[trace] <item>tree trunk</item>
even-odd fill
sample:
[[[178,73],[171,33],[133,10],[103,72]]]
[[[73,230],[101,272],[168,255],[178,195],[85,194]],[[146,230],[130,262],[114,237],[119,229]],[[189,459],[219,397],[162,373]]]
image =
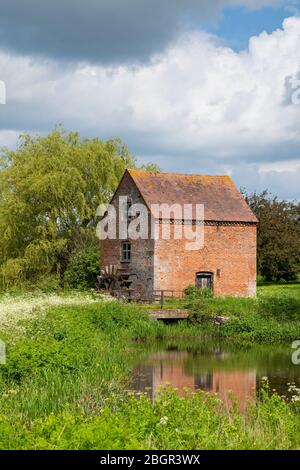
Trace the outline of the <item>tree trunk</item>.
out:
[[[61,255],[59,262],[59,284],[61,289],[64,289],[65,285],[65,273],[67,269],[70,255],[68,254],[70,253],[65,253]]]

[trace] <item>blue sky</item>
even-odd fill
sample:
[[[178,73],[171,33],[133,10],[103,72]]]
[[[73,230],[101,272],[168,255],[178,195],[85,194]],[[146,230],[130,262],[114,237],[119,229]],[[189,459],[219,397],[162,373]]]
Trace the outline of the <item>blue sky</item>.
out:
[[[264,31],[271,33],[278,28],[281,28],[285,18],[294,14],[297,10],[295,1],[294,7],[282,5],[278,7],[274,6],[264,7],[259,9],[251,10],[244,7],[229,7],[224,9],[221,20],[214,25],[207,26],[207,29],[225,40],[226,44],[238,51],[248,47],[249,38],[260,34]]]
[[[244,187],[250,191],[267,189],[283,198],[299,199],[300,163],[300,28],[299,0],[126,0],[1,0],[0,33],[0,79],[6,83],[7,103],[0,106],[0,146],[16,147],[20,132],[44,134],[60,123],[68,130],[78,130],[82,136],[102,138],[121,137],[140,162],[155,161],[163,170],[202,174],[230,174],[238,187]]]

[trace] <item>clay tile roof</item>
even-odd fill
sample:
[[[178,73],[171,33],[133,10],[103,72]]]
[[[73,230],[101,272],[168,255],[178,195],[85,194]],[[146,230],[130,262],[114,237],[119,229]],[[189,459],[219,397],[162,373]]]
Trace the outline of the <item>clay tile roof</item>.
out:
[[[204,204],[204,217],[206,221],[235,222],[247,222],[256,223],[257,219],[238,190],[229,176],[211,176],[165,173],[154,173],[141,170],[127,170],[134,181],[149,209],[152,204],[166,203],[169,204]]]

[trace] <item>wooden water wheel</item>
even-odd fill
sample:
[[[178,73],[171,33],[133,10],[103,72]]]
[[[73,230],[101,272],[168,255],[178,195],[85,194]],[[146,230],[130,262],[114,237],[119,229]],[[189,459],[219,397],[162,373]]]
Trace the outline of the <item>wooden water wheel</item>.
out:
[[[100,271],[100,276],[98,276],[98,288],[103,289],[115,296],[119,293],[124,291],[125,295],[127,291],[132,291],[131,286],[133,281],[131,277],[136,274],[127,272],[126,269],[113,265],[103,267]]]

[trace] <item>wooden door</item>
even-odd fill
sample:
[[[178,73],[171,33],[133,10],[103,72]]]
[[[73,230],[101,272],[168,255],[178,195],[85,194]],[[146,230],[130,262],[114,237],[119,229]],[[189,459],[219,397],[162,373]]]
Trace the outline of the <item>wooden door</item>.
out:
[[[196,287],[204,289],[203,288],[213,289],[212,288],[212,273],[208,273],[198,272],[200,273],[196,273]]]

